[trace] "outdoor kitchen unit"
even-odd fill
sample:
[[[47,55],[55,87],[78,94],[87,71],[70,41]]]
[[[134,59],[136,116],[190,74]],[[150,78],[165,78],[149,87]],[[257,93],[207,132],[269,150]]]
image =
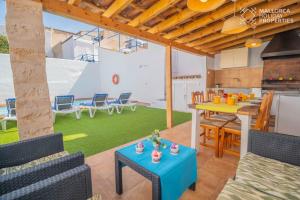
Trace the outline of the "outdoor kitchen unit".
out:
[[[300,31],[298,30],[290,30],[292,31],[283,32],[276,35],[274,37],[262,52],[261,56],[264,61],[263,75],[262,88],[264,90],[287,91],[300,91],[300,35],[299,37]]]

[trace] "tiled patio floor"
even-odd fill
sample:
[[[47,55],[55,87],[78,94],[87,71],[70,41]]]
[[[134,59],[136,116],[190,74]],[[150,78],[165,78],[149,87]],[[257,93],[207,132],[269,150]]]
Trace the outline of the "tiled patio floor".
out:
[[[93,193],[101,193],[103,200],[114,200],[118,199],[127,200],[150,200],[152,196],[151,182],[147,180],[143,177],[130,169],[126,168],[123,169],[123,189],[124,193],[120,196],[115,193],[114,168],[114,154],[115,148],[101,153],[97,154],[87,158],[86,161],[92,170],[93,188]],[[202,146],[197,157],[198,165],[198,180],[196,190],[195,192],[189,191],[185,192],[181,199],[186,200],[206,200],[215,199],[222,189],[228,178],[233,177],[238,163],[238,158],[232,156],[226,155],[221,159],[215,158],[213,150]],[[162,137],[184,145],[190,146],[191,122],[187,122],[171,129],[162,132]]]

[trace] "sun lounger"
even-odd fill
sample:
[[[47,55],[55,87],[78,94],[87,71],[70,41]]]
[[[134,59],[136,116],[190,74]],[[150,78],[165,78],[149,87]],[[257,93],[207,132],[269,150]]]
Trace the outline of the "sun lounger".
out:
[[[8,114],[4,118],[0,120],[1,122],[2,130],[6,130],[6,127],[7,121],[15,121],[17,120],[16,115],[16,99],[14,98],[8,98],[10,99],[6,99],[6,105]]]
[[[52,110],[53,112],[53,122],[55,122],[56,114],[68,114],[75,113],[76,119],[80,119],[81,115],[80,114],[80,110],[79,108],[74,106],[74,95],[65,95],[63,96],[56,96],[55,99],[54,106]]]
[[[109,104],[114,106],[116,109],[118,114],[121,114],[123,110],[126,107],[128,107],[132,110],[130,111],[135,111],[136,109],[136,103],[134,102],[129,101],[130,97],[132,93],[121,93],[118,99],[116,99],[113,101],[109,102]]]
[[[89,112],[90,118],[93,118],[94,117],[97,110],[107,110],[108,114],[112,114],[114,110],[114,108],[113,106],[108,104],[107,100],[108,94],[95,94],[91,103],[82,103],[79,105],[85,107],[83,108],[88,108]]]

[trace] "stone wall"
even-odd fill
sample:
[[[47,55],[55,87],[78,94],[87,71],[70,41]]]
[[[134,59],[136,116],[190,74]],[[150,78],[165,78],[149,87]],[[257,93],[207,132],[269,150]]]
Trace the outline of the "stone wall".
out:
[[[30,1],[32,0],[7,0],[7,6],[6,26],[10,47],[10,56],[13,75],[15,94],[17,100],[16,104],[17,110],[17,116],[20,139],[25,139],[53,133],[52,116],[46,73],[45,62],[45,36],[42,15],[42,7],[41,3]]]

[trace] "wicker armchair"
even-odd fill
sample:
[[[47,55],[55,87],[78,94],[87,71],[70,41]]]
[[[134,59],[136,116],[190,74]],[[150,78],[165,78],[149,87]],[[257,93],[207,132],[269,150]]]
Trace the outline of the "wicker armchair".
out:
[[[84,155],[81,153],[77,153],[75,154],[69,155],[61,158],[44,163],[27,169],[21,170],[17,172],[4,175],[0,175],[0,196],[10,192],[48,178],[64,172],[71,169],[75,168],[84,164]]]
[[[86,165],[82,165],[72,169],[51,177],[37,182],[35,183],[11,192],[0,196],[0,199],[11,200],[85,200],[92,197],[92,190],[91,173],[90,168]]]
[[[62,157],[43,163],[31,166],[25,169],[16,170],[16,172],[0,175],[0,196],[5,194],[34,183],[56,175],[84,164],[84,155],[80,152],[75,154],[69,155]],[[64,151],[63,142],[63,138],[61,133],[59,133],[35,138],[18,142],[0,146],[0,169],[13,167],[22,165],[31,161],[52,155]]]
[[[57,153],[64,151],[63,141],[63,137],[61,133],[53,134],[21,141],[14,143],[3,145],[0,146],[0,169],[2,168],[15,166],[30,162],[31,161],[44,157]]]

